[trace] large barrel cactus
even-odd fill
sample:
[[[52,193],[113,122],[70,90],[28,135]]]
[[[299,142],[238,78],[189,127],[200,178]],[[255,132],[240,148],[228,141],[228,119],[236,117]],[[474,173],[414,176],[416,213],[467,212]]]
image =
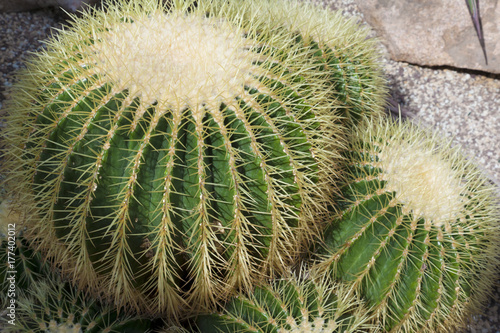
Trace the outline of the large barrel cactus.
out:
[[[84,332],[117,332],[142,333],[147,332],[153,323],[151,320],[118,312],[111,304],[103,304],[93,299],[87,297],[87,293],[62,281],[54,263],[45,262],[41,253],[33,250],[34,244],[29,244],[20,231],[16,233],[8,233],[6,238],[0,238],[0,259],[2,263],[0,270],[0,295],[2,299],[1,303],[6,312],[0,320],[1,331],[6,333],[33,332],[59,332],[63,333]]]
[[[320,252],[321,258],[314,269],[329,272],[334,278],[353,283],[374,309],[387,331],[414,332],[447,332],[464,324],[472,313],[479,308],[497,275],[498,253],[498,225],[499,211],[493,188],[477,169],[454,148],[435,135],[413,125],[398,123],[388,120],[373,123],[354,138],[348,155],[349,165],[349,180],[343,190],[345,198],[342,211],[325,232],[324,247]]]
[[[105,3],[106,11],[87,12],[47,43],[47,49],[33,58],[11,93],[8,109],[4,171],[8,172],[9,189],[23,209],[31,208],[26,222],[33,236],[41,239],[40,249],[59,263],[66,275],[95,295],[112,298],[117,305],[153,314],[166,314],[175,320],[188,307],[210,308],[237,289],[250,289],[261,277],[279,274],[294,261],[302,247],[316,235],[331,203],[345,125],[341,119],[349,109],[360,116],[373,111],[359,108],[384,92],[373,51],[351,56],[348,50],[355,45],[372,46],[362,33],[357,39],[340,37],[351,32],[356,25],[347,21],[345,34],[330,26],[324,39],[304,27],[297,28],[281,19],[277,21],[254,8],[271,8],[262,1],[187,1],[130,0]],[[273,5],[298,15],[301,11],[278,0]],[[333,16],[337,28],[342,26],[339,16]]]
[[[294,276],[276,280],[269,284],[263,284],[257,287],[251,295],[239,295],[230,300],[222,312],[198,316],[196,320],[197,329],[202,333],[216,333],[251,332],[266,333],[277,332],[304,333],[327,332],[332,333],[377,332],[378,328],[364,303],[349,286],[332,282],[329,278],[312,276],[303,273],[298,276]]]

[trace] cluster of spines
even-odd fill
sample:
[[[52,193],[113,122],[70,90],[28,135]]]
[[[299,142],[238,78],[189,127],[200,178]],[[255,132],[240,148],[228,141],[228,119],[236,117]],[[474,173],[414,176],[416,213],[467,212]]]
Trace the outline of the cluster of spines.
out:
[[[233,297],[226,305],[222,312],[198,316],[196,320],[197,329],[202,333],[221,332],[233,333],[240,332],[257,332],[261,333],[280,332],[299,332],[306,333],[335,332],[377,332],[377,326],[373,323],[368,311],[363,302],[349,286],[331,282],[330,278],[322,278],[310,276],[303,271],[299,276],[291,276],[273,281],[269,284],[258,286],[251,293],[243,294]]]
[[[296,35],[295,41],[301,45],[303,50],[311,53],[310,62],[311,67],[315,69],[308,74],[321,78],[325,83],[322,90],[326,92],[331,103],[331,111],[345,119],[345,125],[354,130],[363,118],[379,117],[383,115],[387,96],[387,86],[380,62],[381,55],[377,46],[378,40],[371,35],[370,29],[357,23],[355,18],[348,19],[339,12],[333,12],[313,4],[286,0],[280,1],[279,7],[273,2],[255,0],[250,2],[246,1],[240,1],[252,4],[248,6],[248,16],[260,16],[260,24],[266,25],[270,21],[274,22],[274,26],[270,34],[278,32],[282,30],[293,31]],[[277,43],[276,49],[283,48]]]
[[[471,314],[479,309],[496,274],[495,260],[498,256],[498,244],[493,235],[499,230],[494,221],[498,211],[491,186],[475,167],[446,143],[412,124],[396,124],[391,121],[385,120],[373,123],[371,128],[356,137],[349,153],[349,179],[343,190],[344,203],[342,212],[324,232],[325,244],[316,267],[320,271],[328,271],[334,278],[353,283],[374,309],[386,330],[406,332],[415,331],[436,332],[462,327]],[[463,199],[463,208],[447,221],[433,219],[418,212],[419,205],[411,202],[409,197],[395,191],[390,175],[384,169],[383,159],[407,159],[412,163],[433,163],[429,160],[411,162],[410,155],[418,156],[418,152],[411,150],[424,147],[441,160],[450,162],[449,174],[458,178],[464,189],[460,195]],[[382,151],[391,145],[409,148],[403,156],[381,155]],[[445,204],[448,198],[427,197],[429,206],[440,200]],[[428,175],[423,172],[412,176],[424,178]],[[431,182],[440,182],[439,177],[431,178]],[[399,190],[414,191],[399,185]],[[419,191],[427,190],[423,187]]]
[[[148,331],[153,322],[148,319],[117,312],[112,305],[101,303],[89,297],[89,295],[61,279],[60,271],[56,264],[47,259],[39,252],[34,249],[35,245],[24,237],[22,232],[18,232],[13,236],[0,239],[0,258],[4,264],[0,269],[2,305],[9,311],[1,318],[2,332],[60,332],[64,333],[93,332],[131,332],[143,333]],[[14,244],[8,239],[15,239]],[[11,306],[16,311],[10,312]]]
[[[150,320],[117,312],[112,305],[104,305],[88,297],[85,292],[81,291],[67,283],[60,281],[58,277],[53,275],[45,279],[34,282],[28,289],[21,292],[16,304],[17,316],[14,325],[5,323],[4,332],[59,332],[63,333],[94,332],[115,332],[144,333],[149,332],[152,324]]]
[[[50,263],[44,261],[42,257],[41,253],[35,251],[28,246],[28,242],[20,233],[16,233],[12,236],[8,235],[0,238],[0,258],[2,264],[0,270],[0,290],[5,295],[9,290],[12,284],[17,291],[24,290],[31,286],[34,282],[48,275],[51,270]],[[7,297],[3,297],[2,302],[7,301]]]

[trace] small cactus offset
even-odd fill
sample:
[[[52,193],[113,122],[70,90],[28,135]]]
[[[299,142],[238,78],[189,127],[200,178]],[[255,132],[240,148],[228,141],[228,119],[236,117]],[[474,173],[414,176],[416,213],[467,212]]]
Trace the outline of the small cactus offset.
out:
[[[35,251],[27,245],[28,241],[23,237],[21,233],[16,233],[12,232],[4,237],[0,237],[0,295],[4,296],[8,293],[12,285],[14,293],[24,290],[31,286],[34,282],[45,277],[51,272],[50,263],[44,261],[41,253]],[[7,301],[7,297],[2,297],[2,302]]]
[[[147,332],[153,323],[150,319],[118,313],[111,305],[102,304],[91,298],[84,292],[79,290],[67,283],[62,282],[58,270],[55,265],[45,261],[41,253],[34,250],[34,244],[29,245],[20,231],[13,236],[8,233],[6,239],[0,239],[0,259],[4,264],[0,269],[0,292],[3,308],[7,309],[7,313],[0,320],[1,331],[6,333],[33,332],[89,333],[116,332],[142,333]]]
[[[14,324],[5,323],[2,332],[11,333],[25,332],[40,333],[48,332],[55,333],[142,333],[151,332],[152,321],[119,313],[112,306],[99,304],[96,300],[88,299],[84,292],[80,291],[69,284],[61,281],[53,276],[49,279],[36,281],[33,285],[22,293],[17,302],[17,315]]]
[[[372,46],[365,37],[339,38],[336,48],[334,36],[346,36],[356,25],[345,21],[347,33],[340,33],[341,18],[333,15],[338,24],[329,26],[323,42],[319,33],[322,27],[305,27],[298,8],[280,0],[272,4],[294,14],[294,21],[285,21],[286,13],[281,13],[278,25],[263,11],[261,16],[254,8],[270,8],[265,1],[171,1],[164,5],[158,0],[106,1],[106,13],[98,10],[85,13],[46,45],[48,49],[32,59],[7,103],[6,164],[9,186],[21,208],[32,207],[27,220],[32,237],[40,238],[40,249],[59,263],[65,275],[95,295],[113,299],[116,305],[155,315],[166,314],[175,321],[190,307],[211,308],[238,289],[248,290],[262,278],[281,274],[297,257],[300,250],[316,237],[336,191],[337,163],[345,134],[340,110],[350,110],[359,116],[377,112],[359,108],[382,99],[385,89],[371,53],[353,55],[347,51],[351,45]],[[345,91],[345,100],[335,96]],[[333,78],[330,66],[337,68]]]
[[[314,278],[303,274],[297,277],[295,276],[273,281],[272,284],[259,286],[249,295],[241,294],[230,300],[221,313],[208,314],[199,316],[196,320],[197,327],[201,333],[240,333],[251,332],[266,333],[277,332],[302,333],[341,332],[345,333],[362,332],[378,332],[377,327],[363,302],[349,286],[332,282],[328,277]]]
[[[412,124],[404,124],[389,120],[373,122],[353,139],[349,154],[349,179],[343,191],[345,199],[342,212],[326,230],[323,248],[315,270],[329,271],[334,278],[353,283],[376,313],[388,332],[429,332],[448,331],[463,326],[473,312],[478,310],[484,301],[497,274],[496,267],[499,253],[498,226],[499,209],[494,193],[494,189],[475,167],[446,142]]]

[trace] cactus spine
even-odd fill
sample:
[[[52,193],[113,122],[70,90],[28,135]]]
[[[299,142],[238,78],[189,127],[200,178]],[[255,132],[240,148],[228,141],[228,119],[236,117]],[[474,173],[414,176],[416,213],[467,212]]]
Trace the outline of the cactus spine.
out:
[[[364,38],[341,47],[332,46],[335,29],[329,28],[324,43],[317,35],[320,28],[309,34],[308,28],[291,26],[282,12],[279,24],[253,10],[266,2],[175,1],[163,6],[158,0],[106,2],[107,13],[99,11],[86,13],[47,44],[47,50],[32,60],[12,94],[7,121],[5,170],[9,172],[10,186],[18,202],[35,210],[28,215],[29,231],[41,240],[40,248],[60,263],[64,273],[96,295],[114,299],[115,304],[155,315],[162,313],[176,320],[189,307],[210,308],[237,289],[248,289],[263,277],[279,274],[296,258],[299,250],[315,236],[330,204],[338,169],[337,161],[344,134],[338,110],[355,108],[335,98],[333,89],[352,87],[361,93],[347,96],[345,101],[359,98],[358,107],[372,99],[371,84],[359,87],[344,80],[352,76],[362,83],[369,76],[379,86],[378,71],[358,58],[344,67],[344,58],[334,58],[354,44],[367,45]],[[340,86],[332,84],[329,65],[336,66]],[[292,8],[296,17],[301,11],[279,2],[283,9]],[[383,95],[383,87],[372,95]],[[321,52],[329,54],[327,64]]]
[[[496,273],[498,254],[497,221],[499,213],[492,187],[476,168],[446,142],[414,125],[385,120],[375,122],[365,131],[359,133],[353,141],[349,154],[349,179],[344,188],[345,203],[342,212],[326,230],[322,258],[314,269],[331,272],[334,278],[352,282],[374,308],[387,331],[416,332],[428,332],[445,331],[462,326],[470,313],[475,312],[484,300]]]
[[[372,319],[362,301],[350,287],[336,283],[325,277],[321,278],[305,277],[304,274],[273,281],[271,285],[265,284],[258,287],[249,295],[239,295],[230,300],[221,313],[216,313],[199,316],[196,321],[200,333],[207,333],[224,332],[228,333],[239,332],[257,332],[261,333],[276,332],[302,333],[339,332],[351,333],[356,332],[377,332],[377,327],[371,323]]]
[[[0,294],[4,296],[8,293],[11,285],[12,285],[17,293],[30,287],[33,283],[49,274],[50,270],[50,264],[44,261],[41,254],[28,247],[28,241],[23,237],[21,233],[12,233],[5,236],[7,237],[0,237],[0,259],[2,264],[0,267]],[[2,302],[7,301],[7,296],[2,298]]]

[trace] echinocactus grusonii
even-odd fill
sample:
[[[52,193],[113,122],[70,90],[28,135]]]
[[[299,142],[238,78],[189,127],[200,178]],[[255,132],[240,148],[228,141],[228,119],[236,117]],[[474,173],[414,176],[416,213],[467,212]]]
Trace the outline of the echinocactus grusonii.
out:
[[[334,282],[327,276],[315,276],[303,270],[295,275],[291,275],[257,286],[252,293],[237,295],[228,302],[222,311],[198,316],[196,320],[196,326],[200,333],[231,333],[235,332],[244,333],[269,333],[273,332],[290,333],[316,333],[327,332],[331,333],[378,332],[378,326],[363,301],[356,293],[351,286],[340,283]]]
[[[328,273],[335,279],[354,283],[360,293],[374,309],[384,328],[391,332],[433,332],[448,331],[463,327],[472,314],[478,311],[485,300],[497,275],[499,249],[498,230],[499,207],[494,188],[471,161],[467,160],[457,148],[435,134],[412,124],[387,119],[371,122],[366,130],[358,132],[351,143],[347,158],[349,162],[349,176],[343,190],[344,199],[341,211],[324,233],[324,241],[315,270]]]

